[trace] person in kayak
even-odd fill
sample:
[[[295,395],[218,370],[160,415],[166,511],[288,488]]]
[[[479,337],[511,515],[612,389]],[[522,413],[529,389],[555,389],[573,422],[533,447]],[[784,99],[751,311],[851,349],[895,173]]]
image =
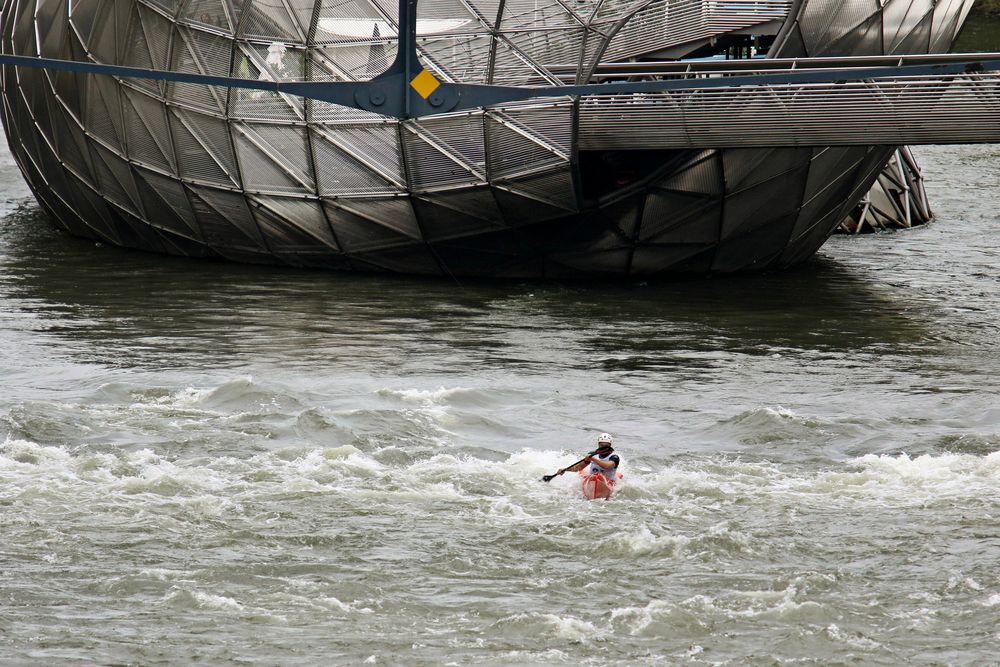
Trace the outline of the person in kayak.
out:
[[[578,472],[589,464],[588,474],[600,472],[611,480],[615,480],[620,461],[620,457],[615,453],[612,445],[613,439],[609,433],[603,433],[599,436],[597,449],[589,454],[585,458],[569,467],[560,469],[553,475],[547,475],[543,477],[543,481],[548,481],[556,476],[562,475],[566,472]]]
[[[597,450],[590,455],[587,459],[590,463],[589,474],[600,473],[604,474],[609,480],[615,481],[617,470],[620,464],[620,458],[614,451],[612,444],[613,440],[611,435],[607,433],[603,433],[599,436]]]

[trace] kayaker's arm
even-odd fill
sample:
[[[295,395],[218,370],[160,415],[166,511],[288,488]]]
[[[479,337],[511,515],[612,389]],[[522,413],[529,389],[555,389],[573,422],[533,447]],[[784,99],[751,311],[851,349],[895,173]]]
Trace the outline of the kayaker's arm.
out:
[[[590,464],[590,454],[588,457],[566,468],[562,469],[559,473],[560,475],[566,472],[577,472],[581,470],[585,467]]]

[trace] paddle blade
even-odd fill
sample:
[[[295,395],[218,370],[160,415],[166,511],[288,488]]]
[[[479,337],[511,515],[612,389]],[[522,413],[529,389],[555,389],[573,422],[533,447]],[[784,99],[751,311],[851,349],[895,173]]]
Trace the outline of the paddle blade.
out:
[[[540,479],[544,482],[548,482],[552,479],[558,475],[552,474],[554,475],[545,475]]]

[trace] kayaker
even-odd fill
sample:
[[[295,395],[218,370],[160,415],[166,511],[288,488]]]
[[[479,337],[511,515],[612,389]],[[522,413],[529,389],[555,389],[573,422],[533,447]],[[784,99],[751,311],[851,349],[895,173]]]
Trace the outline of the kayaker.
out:
[[[614,451],[612,444],[613,440],[611,435],[607,433],[603,433],[599,436],[597,450],[591,454],[588,458],[591,465],[588,471],[591,475],[598,472],[602,473],[611,480],[616,480],[616,476],[617,470],[620,464],[620,458]]]
[[[598,439],[597,449],[579,462],[568,468],[561,468],[556,474],[561,475],[567,472],[575,472],[582,469],[585,464],[590,464],[588,474],[600,472],[610,479],[615,480],[617,470],[620,464],[620,458],[614,451],[612,444],[614,439],[607,433],[602,433]]]

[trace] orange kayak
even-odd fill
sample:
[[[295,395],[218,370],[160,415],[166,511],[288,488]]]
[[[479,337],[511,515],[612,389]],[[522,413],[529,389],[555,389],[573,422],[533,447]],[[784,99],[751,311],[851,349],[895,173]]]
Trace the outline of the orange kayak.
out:
[[[600,499],[609,499],[613,493],[616,485],[616,481],[609,478],[603,474],[599,473],[588,474],[582,471],[582,488],[584,497],[589,500]]]

